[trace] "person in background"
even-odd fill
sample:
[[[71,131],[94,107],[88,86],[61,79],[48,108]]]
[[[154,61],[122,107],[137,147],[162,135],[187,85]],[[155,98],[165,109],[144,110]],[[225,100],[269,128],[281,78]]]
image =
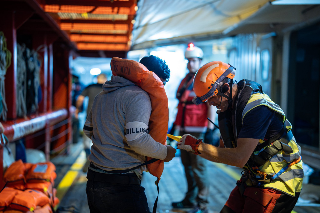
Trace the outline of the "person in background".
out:
[[[86,190],[90,212],[135,213],[139,213],[150,212],[149,209],[144,189],[141,185],[142,172],[146,170],[145,162],[147,157],[163,160],[166,162],[172,160],[175,155],[176,150],[172,147],[168,145],[163,145],[159,142],[155,141],[148,132],[149,121],[152,109],[151,105],[151,101],[148,93],[124,77],[116,76],[112,76],[111,81],[107,81],[103,86],[103,92],[96,96],[91,110],[87,117],[83,130],[85,134],[93,140],[91,152],[89,156],[90,164],[87,175],[88,182]],[[160,79],[165,84],[169,79],[170,75],[170,71],[164,60],[152,55],[139,60],[148,70],[152,70]],[[134,70],[124,66],[125,70],[130,70],[130,75],[134,75]],[[119,64],[116,69],[123,69]]]
[[[72,75],[72,99],[71,104],[74,111],[75,112],[76,106],[76,102],[78,97],[81,93],[83,89],[83,87],[80,81],[78,76],[74,75]],[[78,143],[79,139],[80,121],[79,123],[78,113],[76,116],[75,113],[74,113],[72,117],[72,129],[73,134],[72,138],[73,140],[73,144]]]
[[[75,117],[77,120],[79,112],[81,112],[82,107],[85,97],[89,98],[88,102],[87,111],[87,117],[91,109],[95,96],[101,92],[103,84],[107,81],[107,75],[102,73],[97,76],[97,83],[87,86],[78,97],[76,103]],[[92,143],[91,139],[84,135],[83,140],[83,144],[84,150],[86,154],[86,157],[88,157],[90,153],[90,148]],[[83,171],[86,172],[89,165],[89,161],[83,166]]]
[[[176,96],[179,101],[177,116],[170,133],[173,134],[176,129],[179,131],[179,136],[188,133],[203,139],[207,143],[213,144],[215,140],[213,135],[214,127],[212,123],[208,122],[207,118],[208,118],[215,122],[215,107],[209,106],[206,102],[200,105],[196,105],[191,101],[195,96],[193,85],[194,76],[200,67],[203,56],[203,51],[199,48],[190,43],[185,52],[185,57],[188,61],[187,68],[189,72],[179,85]],[[173,208],[194,208],[189,212],[207,212],[207,208],[209,191],[209,186],[207,168],[206,164],[207,160],[196,155],[194,155],[184,150],[181,150],[181,160],[184,167],[186,180],[187,180],[187,191],[183,200],[181,201],[172,203]]]
[[[202,142],[202,140],[187,134],[183,136],[178,144],[178,148],[182,149],[208,160],[233,166],[243,168],[242,175],[221,211],[223,213],[261,213],[265,212],[276,213],[290,213],[294,207],[300,195],[304,175],[301,157],[301,148],[297,143],[291,131],[292,127],[280,106],[273,102],[268,95],[263,92],[261,85],[253,81],[245,79],[234,83],[235,68],[228,64],[218,61],[213,61],[201,67],[195,77],[194,86],[196,97],[193,101],[196,105],[204,102],[217,107],[220,133],[222,138],[219,148]]]

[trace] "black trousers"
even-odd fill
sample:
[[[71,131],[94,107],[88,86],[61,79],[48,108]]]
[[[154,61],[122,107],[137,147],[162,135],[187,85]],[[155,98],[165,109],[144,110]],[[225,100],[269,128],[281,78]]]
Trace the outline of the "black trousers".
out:
[[[139,178],[134,174],[106,174],[93,171],[89,169],[87,177],[88,180],[86,190],[89,207],[91,213],[150,213],[144,189],[140,184]]]

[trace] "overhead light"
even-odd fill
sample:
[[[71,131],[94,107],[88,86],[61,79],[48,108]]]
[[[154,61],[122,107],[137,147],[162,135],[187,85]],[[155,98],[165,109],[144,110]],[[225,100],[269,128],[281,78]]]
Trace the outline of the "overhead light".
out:
[[[93,75],[99,75],[101,73],[101,69],[99,68],[93,68],[90,70],[90,74]]]
[[[135,22],[134,18],[131,22],[133,25]]]
[[[316,4],[320,4],[320,0],[279,0],[271,2],[272,5],[303,5]]]
[[[78,71],[78,72],[82,74],[83,73],[85,72],[85,69],[81,66],[77,67],[74,68]]]
[[[138,6],[135,6],[134,10],[137,11],[138,10]]]

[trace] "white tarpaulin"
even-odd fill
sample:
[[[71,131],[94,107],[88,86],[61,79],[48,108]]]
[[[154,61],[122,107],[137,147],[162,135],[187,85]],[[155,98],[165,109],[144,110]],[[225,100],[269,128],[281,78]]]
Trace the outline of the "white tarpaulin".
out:
[[[140,0],[138,3],[138,10],[132,36],[132,49],[141,49],[153,46],[160,43],[171,42],[177,40],[186,39],[194,37],[200,37],[221,35],[224,30],[233,25],[249,17],[257,11],[264,5],[270,1],[267,0]]]

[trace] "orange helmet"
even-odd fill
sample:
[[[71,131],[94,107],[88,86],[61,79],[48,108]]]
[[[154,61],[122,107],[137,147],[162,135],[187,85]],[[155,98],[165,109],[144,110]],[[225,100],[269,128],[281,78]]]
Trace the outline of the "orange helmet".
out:
[[[196,74],[194,81],[194,91],[197,97],[192,101],[196,104],[199,104],[203,102],[205,102],[211,97],[218,94],[218,87],[221,82],[226,78],[233,79],[235,75],[235,68],[229,64],[227,64],[223,62],[218,61],[214,61],[206,64],[201,67]]]

